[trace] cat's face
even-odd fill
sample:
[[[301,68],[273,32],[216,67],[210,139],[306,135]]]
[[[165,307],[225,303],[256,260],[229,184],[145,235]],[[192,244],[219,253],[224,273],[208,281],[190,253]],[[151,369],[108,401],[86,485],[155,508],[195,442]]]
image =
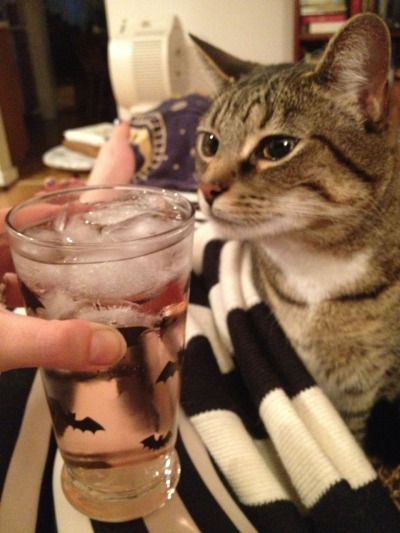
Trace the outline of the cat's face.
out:
[[[263,67],[258,66],[235,82],[226,84],[199,125],[197,144],[197,171],[199,179],[199,194],[201,207],[214,221],[224,236],[249,239],[282,234],[297,234],[327,240],[343,239],[351,229],[362,223],[363,218],[373,210],[376,198],[386,190],[385,177],[389,172],[391,148],[385,123],[387,111],[386,91],[388,45],[384,28],[379,35],[379,47],[375,42],[371,62],[358,56],[358,68],[354,68],[354,54],[360,54],[358,47],[354,52],[354,32],[338,36],[318,65]],[[374,17],[369,17],[357,30],[367,38],[366,24],[384,25]],[[361,48],[367,46],[358,36]]]

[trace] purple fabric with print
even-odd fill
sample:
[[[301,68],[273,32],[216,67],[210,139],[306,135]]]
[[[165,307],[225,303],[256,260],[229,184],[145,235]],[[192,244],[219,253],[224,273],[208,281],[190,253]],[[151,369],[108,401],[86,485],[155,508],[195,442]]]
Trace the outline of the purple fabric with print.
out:
[[[175,189],[185,191],[194,191],[198,188],[195,176],[194,153],[196,138],[196,131],[200,118],[208,108],[210,104],[210,99],[198,94],[191,94],[181,98],[166,100],[158,107],[145,113],[132,116],[130,123],[134,131],[145,130],[145,142],[133,142],[132,146],[136,157],[136,167],[135,182],[157,187]]]

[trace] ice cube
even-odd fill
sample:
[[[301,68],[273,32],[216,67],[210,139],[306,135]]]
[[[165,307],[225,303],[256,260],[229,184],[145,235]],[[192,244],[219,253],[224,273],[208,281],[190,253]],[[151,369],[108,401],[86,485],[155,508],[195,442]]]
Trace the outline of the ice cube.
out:
[[[125,205],[113,206],[106,206],[102,205],[102,209],[98,206],[84,214],[76,214],[72,215],[66,210],[59,214],[53,225],[55,229],[61,236],[61,243],[84,243],[115,242],[124,242],[165,232],[178,223],[159,213],[149,211],[143,212],[134,206]]]
[[[65,231],[66,225],[67,227],[69,217],[68,206],[64,207],[53,220],[52,222],[52,226],[55,232],[59,233],[63,233]]]
[[[66,319],[76,317],[76,313],[79,306],[77,299],[70,293],[59,287],[52,287],[51,289],[46,291],[40,298],[43,305],[43,309],[39,309],[38,315],[47,319]]]
[[[144,238],[163,233],[176,226],[176,222],[159,213],[151,212],[144,213],[141,213],[116,223],[103,227],[101,234],[104,242],[110,241],[115,242],[126,242],[130,240]]]
[[[160,317],[156,317],[140,312],[138,305],[124,301],[120,301],[107,305],[107,303],[103,304],[97,303],[83,303],[75,313],[75,317],[78,318],[111,325],[118,327],[140,326],[147,327],[154,327],[159,322]]]
[[[34,239],[40,240],[46,242],[60,242],[60,237],[54,230],[49,227],[43,226],[34,226],[36,227],[27,228],[24,232],[25,235]]]
[[[76,215],[70,219],[68,224],[63,231],[62,238],[63,242],[67,244],[85,244],[101,242],[101,232],[102,226],[97,224],[93,224],[87,221],[86,217],[80,215]]]
[[[58,256],[56,261],[47,263],[43,257],[38,257],[35,262],[20,256],[16,257],[21,278],[28,281],[32,286],[45,288],[51,291],[56,288],[70,294],[72,299],[77,300],[86,299],[91,300],[108,298],[127,299],[149,291],[157,291],[183,272],[190,270],[190,243],[182,242],[153,253],[149,246],[147,254],[135,257],[136,250],[131,251],[129,246],[121,246],[115,243],[109,250],[105,244],[104,249],[91,249],[89,245],[82,251],[72,246],[65,250],[61,260]]]
[[[99,202],[90,206],[90,210],[86,214],[86,218],[89,223],[104,226],[117,223],[141,213],[142,211],[141,207],[123,202],[115,202],[111,205],[101,202]]]
[[[22,279],[30,279],[35,286],[63,291],[71,296],[71,302],[66,301],[65,306],[66,312],[70,312],[76,301],[92,301],[112,298],[133,300],[138,294],[158,291],[176,277],[183,264],[189,271],[190,261],[189,242],[175,243],[173,238],[161,238],[163,249],[159,250],[160,240],[155,243],[151,240],[142,242],[140,246],[128,242],[139,238],[148,237],[161,231],[165,232],[179,224],[179,216],[171,205],[166,217],[155,209],[157,205],[164,208],[167,201],[161,198],[154,202],[151,198],[146,204],[146,211],[138,210],[133,206],[125,202],[119,202],[115,208],[100,202],[95,206],[83,204],[76,206],[66,213],[60,214],[57,223],[64,241],[72,245],[57,249],[57,256],[47,257],[43,252],[36,259],[37,263],[27,260],[23,267]],[[64,305],[61,297],[60,302],[56,302],[55,307]],[[89,246],[100,242],[104,242],[104,246]],[[88,246],[78,247],[73,244],[84,244]],[[21,264],[26,260],[19,258]],[[50,229],[47,225],[44,232]],[[108,229],[107,224],[113,222]]]
[[[67,265],[68,269],[65,273],[68,277],[66,281],[70,290],[76,294],[89,299],[106,299],[111,297],[118,299],[125,299],[133,297],[138,294],[151,290],[154,286],[158,286],[159,280],[163,278],[162,273],[154,273],[151,262],[148,257],[140,258],[130,259],[122,261],[115,261],[97,262],[90,264],[85,264]]]

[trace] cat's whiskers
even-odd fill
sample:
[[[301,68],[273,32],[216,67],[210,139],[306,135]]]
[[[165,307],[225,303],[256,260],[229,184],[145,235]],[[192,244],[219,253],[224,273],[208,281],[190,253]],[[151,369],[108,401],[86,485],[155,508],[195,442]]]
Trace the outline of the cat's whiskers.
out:
[[[337,220],[342,220],[345,208],[336,206],[327,206],[318,201],[313,202],[309,200],[306,202],[297,200],[288,196],[267,196],[254,198],[254,194],[236,196],[234,193],[228,192],[216,200],[213,206],[213,215],[219,218],[221,217],[232,220],[237,219],[240,223],[249,225],[256,224],[266,221],[270,222],[273,218],[277,218],[291,220],[291,224],[299,227],[304,226],[311,221],[319,219],[329,220],[333,223]]]

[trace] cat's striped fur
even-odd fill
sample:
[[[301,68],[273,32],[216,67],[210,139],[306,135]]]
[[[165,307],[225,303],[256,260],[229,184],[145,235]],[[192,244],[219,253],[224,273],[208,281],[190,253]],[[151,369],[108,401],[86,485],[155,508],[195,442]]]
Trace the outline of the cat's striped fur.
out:
[[[252,240],[255,278],[259,289],[309,370],[340,411],[357,437],[362,441],[368,417],[374,405],[383,397],[394,402],[400,395],[400,171],[396,110],[391,101],[388,80],[391,57],[389,31],[376,15],[366,14],[352,18],[331,41],[321,59],[314,64],[284,65],[268,67],[238,61],[199,39],[193,38],[218,73],[221,89],[199,127],[197,148],[200,203],[203,209],[215,222],[223,237]]]

